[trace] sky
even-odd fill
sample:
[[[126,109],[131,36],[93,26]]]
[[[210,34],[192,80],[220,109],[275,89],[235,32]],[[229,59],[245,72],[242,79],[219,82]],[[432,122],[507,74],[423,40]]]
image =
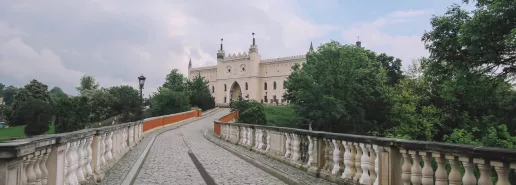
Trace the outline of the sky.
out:
[[[247,52],[252,41],[251,33],[255,32],[256,42],[262,59],[301,54],[306,53],[312,41],[315,47],[332,39],[345,44],[354,44],[359,37],[363,47],[402,59],[405,68],[415,59],[429,55],[420,39],[423,33],[431,30],[430,19],[433,15],[442,15],[452,3],[461,3],[461,0],[373,0],[363,1],[341,0],[260,0],[256,1],[240,0],[87,0],[80,1],[60,0],[33,1],[29,0],[1,0],[0,5],[0,83],[21,87],[34,78],[51,87],[59,86],[68,94],[77,95],[76,88],[82,75],[94,76],[102,87],[122,85],[130,85],[137,88],[137,77],[142,74],[147,77],[144,93],[148,94],[155,91],[164,82],[166,75],[175,67],[186,76],[190,57],[194,67],[198,67],[216,64],[216,55],[220,42],[220,38],[224,38],[224,48],[227,53]]]

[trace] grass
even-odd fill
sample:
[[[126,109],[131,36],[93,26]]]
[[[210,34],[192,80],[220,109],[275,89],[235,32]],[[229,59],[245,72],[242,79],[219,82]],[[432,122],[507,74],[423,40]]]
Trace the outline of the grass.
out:
[[[0,129],[0,142],[2,142],[14,139],[20,139],[24,138],[24,131],[25,125],[21,126],[17,126],[8,128],[4,128]],[[49,130],[44,134],[55,134],[55,126],[53,122],[49,124]]]
[[[288,106],[264,106],[264,111],[266,115],[267,121],[267,125],[271,126],[286,127],[297,128],[296,121],[296,116],[292,107]]]

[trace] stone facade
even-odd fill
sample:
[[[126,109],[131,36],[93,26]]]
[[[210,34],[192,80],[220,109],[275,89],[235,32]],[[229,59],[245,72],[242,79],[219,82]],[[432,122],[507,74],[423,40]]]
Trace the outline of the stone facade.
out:
[[[305,55],[290,56],[270,59],[262,59],[258,51],[258,47],[255,43],[255,39],[253,37],[253,43],[250,47],[248,53],[241,53],[225,54],[222,43],[217,55],[217,65],[204,67],[192,68],[190,60],[188,77],[191,79],[198,75],[202,76],[209,81],[209,87],[217,105],[228,105],[231,100],[235,100],[239,98],[256,100],[256,101],[268,104],[285,104],[287,103],[283,96],[285,92],[284,83],[286,79],[291,73],[291,67],[297,64],[303,64],[306,60]]]

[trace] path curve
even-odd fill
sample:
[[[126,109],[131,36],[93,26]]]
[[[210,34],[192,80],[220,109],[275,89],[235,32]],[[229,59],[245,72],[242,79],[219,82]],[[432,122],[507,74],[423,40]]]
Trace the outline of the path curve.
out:
[[[205,118],[199,120],[188,124],[176,129],[168,131],[156,137],[156,139],[136,179],[134,184],[141,185],[165,185],[206,184],[211,185],[210,178],[218,185],[242,185],[246,184],[267,185],[281,185],[285,183],[275,177],[248,163],[231,153],[207,140],[203,136],[203,132],[212,127],[213,127],[213,120],[217,119],[229,113],[229,109],[225,109]],[[189,151],[195,156],[193,160],[197,159],[210,177],[203,176],[194,163]]]

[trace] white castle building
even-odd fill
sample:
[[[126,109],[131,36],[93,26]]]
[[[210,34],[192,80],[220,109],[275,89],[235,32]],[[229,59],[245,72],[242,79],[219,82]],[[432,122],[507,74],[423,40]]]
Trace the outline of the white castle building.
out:
[[[226,54],[223,49],[222,38],[220,48],[217,54],[217,65],[203,67],[193,68],[190,59],[188,77],[191,79],[198,75],[205,78],[209,81],[209,87],[217,105],[228,105],[231,101],[239,98],[256,100],[258,102],[269,104],[285,104],[287,103],[283,96],[285,92],[284,82],[291,73],[291,67],[297,64],[301,64],[306,62],[306,55],[299,55],[268,59],[262,59],[258,51],[258,47],[255,42],[254,33],[253,34],[253,42],[249,49],[248,53],[242,53]],[[310,44],[310,50],[313,50],[312,44]]]

